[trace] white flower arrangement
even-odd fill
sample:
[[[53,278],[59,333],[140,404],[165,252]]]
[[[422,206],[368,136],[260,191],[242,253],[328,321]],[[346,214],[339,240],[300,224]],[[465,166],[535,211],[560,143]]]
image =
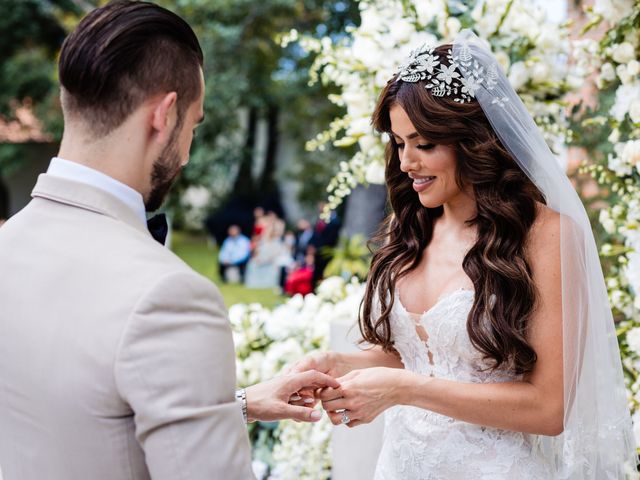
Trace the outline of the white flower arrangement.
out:
[[[640,52],[640,35],[636,26],[640,16],[640,4],[632,0],[596,0],[592,8],[587,10],[591,17],[590,26],[597,26],[603,21],[608,22],[608,28],[592,53],[593,63],[599,66],[596,85],[604,92],[615,92],[613,105],[603,117],[597,118],[599,124],[611,129],[608,139],[610,152],[604,165],[590,166],[590,170],[599,183],[612,193],[610,207],[602,210],[599,215],[599,219],[606,232],[612,237],[612,241],[602,246],[601,253],[608,260],[607,285],[611,304],[619,319],[618,332],[629,397],[637,439],[640,446],[640,78],[640,63],[638,59]]]
[[[272,378],[278,374],[285,365],[294,363],[311,351],[329,349],[329,328],[332,321],[356,323],[360,302],[364,294],[364,287],[355,277],[350,283],[339,277],[329,277],[318,286],[317,295],[295,296],[273,310],[266,309],[259,304],[238,304],[230,307],[229,314],[236,350],[237,381],[239,386],[246,386]],[[277,426],[257,423],[252,426],[251,436],[254,444],[254,470],[259,479],[282,480],[304,479],[315,480],[329,479],[331,474],[330,438],[332,425],[324,415],[322,420],[316,423],[280,422]]]
[[[462,28],[473,28],[481,38],[486,39],[511,81],[545,132],[548,141],[558,147],[567,135],[567,124],[559,98],[575,84],[575,75],[570,75],[565,61],[569,47],[567,26],[549,22],[543,9],[524,0],[489,0],[462,2],[455,0],[361,0],[359,4],[361,13],[361,25],[349,30],[350,36],[336,41],[329,38],[317,39],[302,37],[294,30],[283,38],[283,45],[297,40],[303,48],[318,55],[311,72],[311,82],[320,81],[338,86],[341,93],[330,97],[333,102],[346,108],[346,115],[333,121],[329,128],[307,143],[308,150],[325,150],[329,144],[339,147],[359,146],[358,151],[351,160],[343,165],[328,187],[328,209],[334,209],[359,184],[383,182],[384,139],[373,131],[370,120],[379,92],[412,50],[426,43],[434,45],[443,41],[451,41]]]

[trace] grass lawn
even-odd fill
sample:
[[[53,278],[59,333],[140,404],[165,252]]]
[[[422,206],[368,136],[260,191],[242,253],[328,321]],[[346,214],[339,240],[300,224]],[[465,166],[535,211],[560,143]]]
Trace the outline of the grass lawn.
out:
[[[220,289],[227,307],[237,303],[248,303],[257,302],[268,308],[272,308],[283,302],[287,299],[270,289],[248,289],[241,285],[223,284],[220,280],[217,263],[217,248],[207,241],[206,236],[174,231],[171,239],[173,251],[195,270],[213,281]]]

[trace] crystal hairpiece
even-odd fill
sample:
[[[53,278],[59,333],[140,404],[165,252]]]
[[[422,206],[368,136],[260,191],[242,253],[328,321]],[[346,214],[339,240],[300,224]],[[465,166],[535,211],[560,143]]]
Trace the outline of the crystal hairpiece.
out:
[[[462,45],[458,55],[454,56],[451,49],[447,50],[446,55],[449,65],[444,65],[432,46],[426,44],[411,52],[408,61],[399,69],[397,81],[401,81],[413,83],[424,80],[426,81],[425,88],[431,91],[433,95],[438,97],[451,96],[455,102],[463,103],[470,102],[479,88],[483,86],[488,90],[492,90],[498,82],[498,74],[495,62],[487,70],[474,59],[470,47],[466,44]]]

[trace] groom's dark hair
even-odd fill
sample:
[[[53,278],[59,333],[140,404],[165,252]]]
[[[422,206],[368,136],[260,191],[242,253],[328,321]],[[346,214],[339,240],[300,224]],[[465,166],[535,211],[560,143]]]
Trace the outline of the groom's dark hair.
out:
[[[86,124],[96,136],[104,136],[122,124],[130,114],[146,100],[156,94],[176,91],[179,124],[187,107],[199,97],[201,88],[199,70],[203,65],[203,55],[197,37],[189,25],[175,13],[151,3],[139,1],[116,1],[91,11],[66,39],[62,47],[59,64],[59,77],[62,88],[61,97],[65,117],[78,118]]]

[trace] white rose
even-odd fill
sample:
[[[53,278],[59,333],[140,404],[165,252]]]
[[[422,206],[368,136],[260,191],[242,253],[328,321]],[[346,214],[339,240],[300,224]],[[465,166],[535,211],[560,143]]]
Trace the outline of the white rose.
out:
[[[618,23],[621,20],[632,10],[634,0],[596,0],[593,8],[595,13],[601,14],[606,20],[612,24]]]
[[[524,63],[520,61],[512,64],[509,72],[508,78],[511,85],[515,90],[518,90],[526,84],[529,79],[529,75],[526,67]]]
[[[540,27],[540,32],[536,40],[537,48],[544,50],[550,50],[555,48],[557,44],[558,40],[558,33],[556,29],[544,24]]]
[[[363,117],[353,119],[349,124],[347,131],[347,135],[352,136],[356,136],[369,134],[373,134],[373,129],[371,123],[371,119],[368,115]]]
[[[264,324],[264,331],[267,336],[275,340],[282,340],[287,338],[298,331],[301,327],[298,317],[298,310],[288,303],[275,308]]]
[[[600,210],[599,221],[607,233],[611,234],[615,232],[616,228],[615,221],[611,217],[607,209]]]
[[[617,75],[620,79],[623,84],[627,84],[631,82],[632,76],[630,75],[629,74],[627,70],[627,66],[623,64],[624,65],[618,65],[616,68],[616,73]]]
[[[634,123],[639,124],[640,122],[640,99],[636,98],[632,100],[632,101],[629,108],[629,115],[631,119]]]
[[[343,290],[345,282],[342,278],[337,276],[333,276],[326,279],[319,284],[317,290],[317,294],[321,299],[326,300],[330,300],[337,301],[343,297]]]
[[[414,25],[405,18],[401,18],[393,21],[389,27],[390,33],[392,37],[395,41],[395,43],[402,44],[408,42],[412,34],[416,31]]]
[[[247,306],[244,304],[234,304],[229,308],[228,313],[231,325],[238,325],[238,326],[242,323],[242,319],[247,311]]]
[[[379,145],[379,140],[377,136],[371,135],[363,135],[358,141],[360,149],[365,153],[375,148]]]
[[[604,64],[603,64],[600,71],[600,78],[608,82],[615,80],[616,76],[615,70],[612,64],[608,62]]]
[[[640,72],[640,63],[639,61],[634,59],[627,63],[627,73],[632,76],[637,76]]]
[[[423,25],[431,23],[434,19],[438,17],[443,16],[443,13],[441,5],[431,1],[423,0],[414,0],[414,5],[418,19],[418,22]]]
[[[366,180],[369,184],[384,184],[385,180],[385,169],[381,162],[371,162],[367,167],[365,174]]]
[[[385,60],[384,56],[380,54],[380,47],[375,41],[368,37],[365,37],[361,35],[357,35],[353,43],[351,50],[354,58],[362,62],[364,66],[371,70],[377,70]]]
[[[531,20],[528,15],[524,14],[518,15],[511,15],[506,18],[511,18],[511,26],[514,31],[517,32],[530,39],[536,38],[539,34],[539,29],[536,23]]]
[[[381,88],[385,87],[387,83],[392,76],[394,71],[390,70],[382,69],[377,71],[374,78],[374,83],[376,87]]]
[[[449,17],[446,21],[446,25],[447,35],[451,37],[452,37],[458,34],[461,29],[461,22],[455,17]]]
[[[384,26],[384,21],[380,16],[378,10],[371,6],[362,3],[361,6],[367,8],[361,8],[360,16],[362,21],[358,30],[363,33],[373,35],[381,30]]]
[[[634,141],[630,141],[625,144],[624,145],[621,156],[623,161],[631,166],[635,166],[639,165],[640,161],[640,140],[636,140]]]
[[[632,417],[633,429],[634,434],[637,446],[638,445],[640,445],[640,412],[635,412]]]
[[[543,62],[538,62],[533,66],[532,78],[533,82],[538,84],[548,82],[550,77],[550,70],[549,65]]]
[[[616,91],[615,101],[610,110],[610,114],[617,120],[621,122],[629,111],[630,103],[635,99],[640,98],[640,82],[636,81],[636,82],[624,84],[618,87]]]
[[[628,42],[623,42],[613,48],[612,57],[616,62],[620,64],[624,64],[629,62],[635,58],[635,50],[632,44]]]
[[[487,13],[478,20],[475,26],[477,30],[481,35],[483,37],[487,37],[493,33],[496,29],[499,21],[499,16],[491,15]],[[482,6],[482,1],[477,4]]]
[[[640,252],[635,251],[628,254],[628,263],[625,272],[628,281],[635,295],[636,299],[640,298]]]
[[[372,111],[372,108],[370,104],[369,97],[366,93],[361,90],[359,91],[345,91],[342,95],[342,99],[347,107],[347,111],[351,117],[357,117],[365,115],[370,115]]]
[[[505,73],[509,70],[510,64],[510,60],[508,55],[503,51],[499,51],[494,54],[498,63]]]
[[[623,161],[619,155],[609,154],[608,161],[608,168],[616,173],[621,176],[630,175],[632,172],[630,165]]]
[[[628,331],[626,336],[627,344],[632,351],[638,355],[640,355],[640,328],[636,327]]]

